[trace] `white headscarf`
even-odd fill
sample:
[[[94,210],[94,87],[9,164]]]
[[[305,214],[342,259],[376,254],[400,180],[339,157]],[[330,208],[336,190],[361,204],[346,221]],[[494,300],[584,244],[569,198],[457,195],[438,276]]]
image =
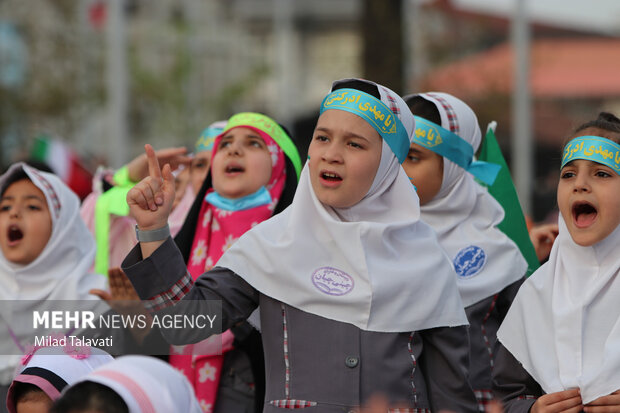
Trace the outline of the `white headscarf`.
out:
[[[559,234],[553,245],[549,261],[542,266],[523,284],[498,332],[498,339],[514,356],[548,394],[577,387],[581,390],[581,397],[584,404],[620,389],[620,287],[620,225],[607,238],[590,247],[580,246],[573,241],[560,214],[559,223]]]
[[[122,356],[82,377],[79,382],[89,381],[101,384],[108,387],[117,393],[127,405],[130,413],[169,413],[173,412],[194,413],[203,413],[190,384],[183,375],[168,364],[156,358],[144,356]]]
[[[114,360],[112,356],[100,349],[91,347],[83,347],[79,355],[68,352],[66,348],[56,347],[45,347],[39,349],[30,356],[24,356],[20,370],[9,389],[7,399],[7,406],[10,413],[15,413],[14,383],[19,382],[33,384],[45,392],[52,400],[56,400],[65,386],[69,386],[96,368]]]
[[[21,342],[26,336],[32,335],[32,310],[42,303],[54,300],[93,300],[93,309],[100,304],[100,300],[87,292],[94,288],[105,288],[107,281],[104,276],[87,272],[93,263],[95,252],[95,242],[79,214],[79,198],[55,175],[39,171],[22,163],[15,163],[0,179],[0,192],[4,189],[6,182],[22,168],[36,187],[41,190],[45,196],[52,220],[52,231],[49,241],[39,256],[29,264],[22,266],[9,262],[0,252],[0,383],[6,383],[19,357],[21,348],[33,343]],[[15,342],[20,341],[19,347]]]
[[[467,323],[454,278],[454,272],[432,229],[419,219],[419,199],[390,147],[383,141],[380,164],[373,183],[365,197],[352,207],[341,209],[327,207],[320,202],[313,191],[307,166],[303,169],[293,203],[284,211],[247,232],[223,255],[218,264],[236,272],[262,293],[304,311],[330,319],[353,324],[363,330],[386,332],[406,332],[442,326],[463,325]],[[400,118],[411,141],[415,122],[404,101],[389,89],[376,84],[382,100]]]
[[[439,193],[429,202],[421,207],[421,216],[437,233],[440,243],[450,257],[458,276],[458,286],[463,302],[466,307],[497,293],[507,286],[523,277],[527,269],[527,263],[517,246],[512,240],[496,227],[504,220],[504,211],[500,204],[489,194],[487,189],[477,183],[472,175],[456,164],[444,157],[443,162],[443,179]],[[418,95],[434,104],[441,115],[441,127],[458,135],[472,146],[475,154],[481,142],[481,134],[476,115],[470,107],[459,99],[446,93],[433,92]]]
[[[7,261],[4,256],[0,255],[0,270],[2,284],[0,300],[63,300],[93,299],[87,292],[92,288],[102,288],[106,281],[104,276],[87,273],[94,259],[95,249],[95,242],[79,214],[80,199],[55,175],[39,171],[22,163],[15,163],[0,179],[0,191],[4,189],[5,183],[13,174],[23,169],[34,184],[44,193],[52,219],[52,231],[49,241],[39,256],[28,265],[18,266]]]

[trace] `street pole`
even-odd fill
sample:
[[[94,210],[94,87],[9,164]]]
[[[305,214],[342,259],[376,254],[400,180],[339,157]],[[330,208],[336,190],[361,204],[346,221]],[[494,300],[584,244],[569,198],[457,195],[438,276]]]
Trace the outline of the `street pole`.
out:
[[[107,2],[108,8],[108,18],[106,34],[107,67],[107,101],[108,125],[107,130],[108,142],[107,149],[109,166],[117,168],[121,166],[127,161],[130,150],[128,143],[127,128],[128,98],[128,85],[124,4],[124,0],[111,0]]]
[[[421,92],[420,87],[420,78],[424,71],[424,61],[423,42],[421,37],[422,31],[420,28],[422,22],[420,14],[421,8],[418,0],[403,0],[402,5],[403,9],[401,23],[403,35],[403,74],[404,78],[402,83],[404,89],[402,93],[405,94]]]
[[[296,63],[293,49],[294,45],[294,31],[293,24],[294,0],[273,0],[274,14],[274,28],[276,56],[277,90],[277,99],[278,103],[275,109],[278,114],[278,120],[288,127],[292,126],[295,109],[294,94],[295,86],[292,66]]]
[[[514,55],[514,83],[512,101],[512,137],[511,144],[512,160],[511,165],[516,188],[520,199],[521,205],[525,214],[531,216],[532,212],[533,162],[533,154],[531,109],[530,74],[530,41],[529,24],[527,14],[527,0],[515,0],[516,5],[511,32]]]

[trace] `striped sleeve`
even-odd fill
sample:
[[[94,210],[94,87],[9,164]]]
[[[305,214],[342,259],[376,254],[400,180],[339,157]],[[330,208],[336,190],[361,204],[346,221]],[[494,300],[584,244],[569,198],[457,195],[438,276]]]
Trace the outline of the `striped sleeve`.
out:
[[[149,257],[143,260],[139,244],[135,246],[122,263],[122,268],[130,280],[147,310],[156,311],[169,307],[189,293],[194,283],[193,279],[189,273],[183,260],[182,256],[171,237],[170,237]]]

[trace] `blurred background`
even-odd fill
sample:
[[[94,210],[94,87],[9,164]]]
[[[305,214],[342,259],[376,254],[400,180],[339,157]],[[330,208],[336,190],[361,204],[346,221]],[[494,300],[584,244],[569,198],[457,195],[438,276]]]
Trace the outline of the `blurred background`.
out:
[[[3,171],[11,162],[32,157],[46,161],[60,174],[89,185],[90,176],[99,164],[118,168],[141,152],[144,143],[151,143],[157,148],[185,145],[190,149],[202,130],[210,123],[245,110],[267,113],[289,128],[304,153],[318,114],[318,107],[333,80],[346,77],[364,77],[386,85],[401,94],[434,90],[449,92],[466,101],[476,110],[483,133],[489,121],[498,121],[497,136],[511,167],[523,207],[536,222],[553,219],[561,144],[575,126],[594,118],[601,109],[620,114],[620,0],[299,0],[0,0],[0,166]]]

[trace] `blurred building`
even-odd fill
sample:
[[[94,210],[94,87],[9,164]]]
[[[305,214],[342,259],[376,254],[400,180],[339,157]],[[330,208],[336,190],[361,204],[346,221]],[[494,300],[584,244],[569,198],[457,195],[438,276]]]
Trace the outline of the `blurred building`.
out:
[[[107,0],[59,1],[37,0],[0,0],[0,16],[15,25],[25,41],[29,62],[26,81],[10,98],[2,94],[3,105],[19,113],[18,132],[20,145],[25,146],[31,137],[43,131],[62,137],[80,152],[101,158],[115,151],[127,152],[123,159],[128,160],[141,149],[144,142],[150,142],[159,147],[192,143],[207,124],[239,111],[250,110],[270,114],[290,127],[297,118],[315,110],[334,78],[361,75],[360,58],[361,48],[357,25],[361,8],[358,0],[315,0],[311,2],[283,0],[124,0],[124,20],[128,110],[127,147],[111,147],[108,100],[110,93],[106,70],[108,41],[106,30],[110,20],[110,8]],[[8,125],[0,123],[0,138],[7,133]],[[25,148],[10,148],[20,154]]]
[[[531,25],[530,66],[530,85],[533,106],[532,110],[533,132],[535,143],[535,179],[533,210],[535,220],[543,220],[554,207],[562,143],[576,126],[596,117],[602,109],[620,114],[620,79],[617,75],[617,68],[620,63],[620,39],[593,31],[533,21]],[[510,107],[514,84],[514,52],[510,43],[510,16],[491,15],[457,7],[450,0],[436,0],[421,8],[423,27],[425,70],[418,82],[422,90],[440,90],[452,93],[469,103],[477,113],[482,129],[491,119],[499,122],[497,134],[506,156],[510,158],[509,140],[512,128]]]

